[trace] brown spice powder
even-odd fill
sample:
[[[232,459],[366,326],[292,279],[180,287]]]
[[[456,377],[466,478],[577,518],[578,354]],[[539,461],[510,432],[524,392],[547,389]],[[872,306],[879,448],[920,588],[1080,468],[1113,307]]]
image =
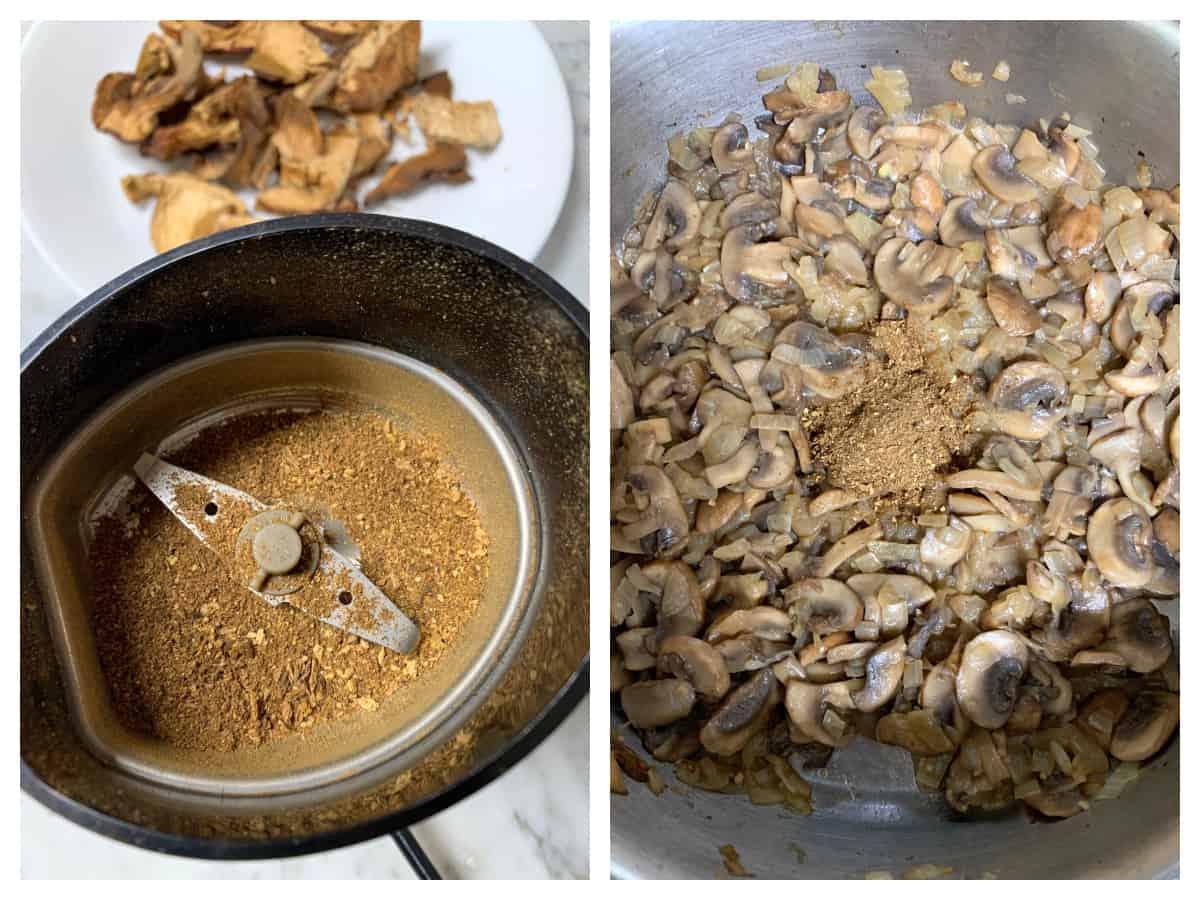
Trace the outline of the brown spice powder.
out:
[[[404,657],[326,625],[287,605],[272,607],[246,589],[235,571],[198,541],[140,482],[131,499],[137,527],[129,534],[126,523],[111,517],[98,523],[92,554],[97,649],[119,719],[128,727],[187,749],[231,751],[289,737],[325,722],[378,709],[381,702],[438,665],[477,609],[487,578],[489,545],[476,509],[436,439],[405,432],[375,412],[322,412],[248,416],[205,430],[169,460],[239,488],[272,505],[292,505],[311,512],[321,506],[344,525],[362,552],[363,571],[422,629],[417,651]]]
[[[964,442],[972,394],[967,379],[942,376],[923,348],[922,324],[914,320],[879,322],[869,338],[875,354],[869,355],[863,379],[840,400],[804,411],[803,422],[808,429],[815,459],[824,467],[826,487],[846,489],[864,498],[882,498],[901,507],[918,507],[923,497],[939,480]]]

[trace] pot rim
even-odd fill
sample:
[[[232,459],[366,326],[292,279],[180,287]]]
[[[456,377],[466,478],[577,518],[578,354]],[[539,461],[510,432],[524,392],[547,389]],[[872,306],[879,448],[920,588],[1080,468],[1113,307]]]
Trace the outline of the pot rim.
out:
[[[134,824],[94,809],[59,792],[43,780],[22,757],[20,778],[22,790],[47,808],[92,831],[144,849],[181,856],[218,860],[245,860],[288,857],[326,851],[362,842],[411,826],[451,806],[494,781],[527,756],[574,710],[589,690],[590,653],[546,705],[504,749],[462,779],[409,806],[353,826],[302,837],[257,840],[200,838],[178,835]],[[44,349],[91,311],[133,285],[186,258],[231,245],[280,233],[311,230],[372,230],[419,238],[463,249],[503,266],[543,291],[588,341],[588,314],[583,305],[560,284],[536,266],[487,241],[460,230],[427,221],[364,213],[322,213],[270,220],[220,232],[151,258],[103,285],[65,312],[22,350],[20,364],[22,375],[38,358]]]

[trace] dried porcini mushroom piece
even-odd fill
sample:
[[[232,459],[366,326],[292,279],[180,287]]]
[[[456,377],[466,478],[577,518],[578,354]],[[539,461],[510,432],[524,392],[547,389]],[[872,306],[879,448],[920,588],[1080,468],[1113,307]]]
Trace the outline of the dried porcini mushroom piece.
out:
[[[765,97],[759,141],[737,116],[672,137],[662,190],[644,196],[613,260],[612,353],[613,549],[628,572],[663,563],[695,575],[697,632],[673,639],[695,649],[693,662],[674,657],[657,671],[685,676],[705,659],[711,694],[725,688],[721,717],[707,697],[671,728],[687,735],[684,782],[710,790],[746,790],[758,802],[788,802],[761,788],[762,752],[828,755],[861,733],[912,752],[918,783],[964,814],[1023,804],[1038,817],[1072,817],[1115,791],[1136,764],[1160,752],[1177,731],[1179,679],[1170,623],[1159,606],[1176,602],[1180,588],[1179,190],[1109,188],[1088,133],[1062,117],[1035,130],[990,124],[950,102],[912,116],[903,73],[879,69],[870,87],[886,101],[886,111],[844,102],[830,75],[807,63]],[[646,581],[618,581],[617,646],[645,647],[666,633]],[[629,487],[627,473],[654,466],[676,490],[674,540],[663,544],[652,492]],[[947,436],[916,491],[902,487],[930,432]],[[783,685],[783,709],[759,707],[767,683]],[[878,477],[857,479],[847,461],[859,457]],[[939,407],[958,390],[964,399],[943,419]]]
[[[502,136],[495,106],[491,101],[456,101],[443,96],[423,92],[414,97],[408,107],[427,140],[437,143],[454,143],[485,149],[492,149],[498,144]]]
[[[429,150],[393,164],[387,170],[379,182],[369,191],[364,200],[366,206],[374,205],[389,197],[410,192],[423,185],[440,182],[451,183],[462,183],[471,179],[467,171],[467,157],[461,145],[435,145]]]
[[[265,21],[259,25],[252,54],[245,60],[245,65],[261,77],[286,84],[296,84],[328,67],[332,61],[322,47],[316,35],[299,23],[290,21]]]
[[[421,23],[417,21],[379,22],[361,34],[340,61],[337,85],[332,97],[332,103],[336,108],[352,112],[358,112],[378,110],[398,92],[417,82]]]
[[[342,195],[352,174],[361,140],[356,130],[347,125],[340,125],[324,134],[314,112],[300,100],[289,94],[283,94],[277,99],[276,114],[279,125],[271,140],[279,155],[280,181],[258,195],[258,207],[274,212],[293,214],[310,213],[332,208]]]
[[[106,75],[98,84],[92,108],[92,120],[95,127],[129,143],[139,143],[151,135],[157,126],[160,115],[183,100],[197,85],[203,74],[203,52],[199,38],[193,31],[185,28],[181,31],[179,41],[163,41],[169,60],[169,68],[161,71],[156,67],[142,72],[150,77],[143,82],[131,74],[117,73]]]
[[[252,188],[259,193],[258,208],[283,214],[358,210],[357,191],[361,180],[381,169],[391,150],[393,129],[411,144],[410,112],[424,131],[427,149],[392,165],[368,193],[365,203],[374,204],[434,182],[457,184],[470,182],[464,145],[492,149],[502,137],[495,109],[489,101],[459,103],[452,100],[452,82],[445,71],[418,79],[421,26],[418,21],[229,21],[167,20],[159,23],[164,33],[148,35],[132,73],[111,73],[98,82],[92,108],[93,125],[163,161],[181,160],[194,177],[233,188]],[[244,56],[240,61],[254,73],[229,82],[204,72],[204,53]],[[665,304],[694,294],[695,276],[683,267],[671,265],[663,282],[664,290],[679,284],[681,294],[668,291]]]
[[[151,221],[151,238],[156,250],[162,253],[188,242],[228,229],[258,221],[246,209],[244,203],[232,191],[183,172],[166,175],[154,173],[138,176],[127,176],[122,179],[122,188],[130,202],[139,203],[151,197],[157,198]]]

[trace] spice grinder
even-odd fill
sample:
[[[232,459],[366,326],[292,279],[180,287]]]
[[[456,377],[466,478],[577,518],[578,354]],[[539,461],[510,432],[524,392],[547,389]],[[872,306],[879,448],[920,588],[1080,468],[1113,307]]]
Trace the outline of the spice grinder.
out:
[[[954,99],[988,121],[1027,125],[1069,111],[1074,122],[1092,131],[1111,184],[1131,183],[1140,160],[1153,166],[1155,184],[1174,185],[1179,181],[1179,30],[1172,24],[1122,22],[849,22],[633,22],[614,25],[611,37],[611,243],[618,247],[644,193],[661,189],[669,138],[736,112],[748,123],[763,112],[758,69],[811,62],[829,71],[858,104],[876,105],[864,87],[873,66],[900,67],[909,78],[915,108]],[[860,878],[869,872],[888,871],[895,877],[921,864],[951,867],[956,878],[1142,878],[1178,876],[1180,743],[1176,738],[1116,800],[1095,803],[1085,814],[1052,823],[1031,823],[1020,813],[966,819],[936,797],[917,791],[910,754],[903,750],[860,739],[835,753],[829,767],[804,772],[813,789],[813,814],[803,817],[773,806],[755,807],[746,797],[692,790],[648,754],[614,704],[613,725],[630,749],[658,768],[667,785],[659,796],[637,784],[612,799],[612,874],[625,878],[711,878],[725,873],[719,848],[732,843],[746,871],[760,878]],[[1008,84],[985,77],[980,87],[968,88],[950,78],[950,64],[954,59],[970,61],[972,70],[989,74],[1001,59],[1011,64]],[[1178,601],[1161,606],[1178,631]],[[1009,94],[1022,94],[1024,102],[1009,102]]]
[[[402,828],[464,797],[511,766],[551,731],[587,690],[587,314],[564,290],[535,268],[475,237],[427,223],[348,213],[290,218],[225,232],[153,259],[98,290],[49,328],[22,356],[22,784],[33,796],[82,825],[119,839],[169,852],[218,858],[244,858],[314,852]],[[351,403],[380,411],[415,431],[432,429],[442,436],[491,542],[489,571],[478,611],[459,634],[445,664],[379,709],[270,746],[220,754],[186,750],[126,729],[113,713],[90,626],[89,523],[126,491],[140,456],[178,445],[213,424],[261,411],[336,408]],[[472,754],[448,753],[466,734],[477,744]]]

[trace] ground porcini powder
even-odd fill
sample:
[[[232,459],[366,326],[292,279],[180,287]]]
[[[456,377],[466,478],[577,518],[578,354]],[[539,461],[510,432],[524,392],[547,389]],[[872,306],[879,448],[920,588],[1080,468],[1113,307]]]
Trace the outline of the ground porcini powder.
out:
[[[941,377],[927,362],[919,323],[909,320],[880,322],[871,334],[870,345],[874,353],[867,360],[862,379],[842,398],[805,411],[802,421],[809,433],[814,459],[824,467],[826,486],[845,489],[863,498],[885,497],[899,506],[920,506],[923,495],[939,481],[964,441],[972,396],[967,380]]]
[[[326,511],[343,524],[361,551],[362,571],[417,623],[422,635],[417,651],[404,657],[331,627],[287,605],[272,607],[247,589],[225,562],[204,546],[139,482],[131,498],[136,527],[112,517],[98,522],[91,554],[97,649],[118,717],[127,727],[187,749],[227,751],[259,746],[336,719],[375,711],[384,700],[438,665],[478,607],[487,580],[489,543],[476,508],[436,439],[405,431],[377,413],[357,410],[246,416],[206,430],[168,460],[248,492],[268,505]]]

